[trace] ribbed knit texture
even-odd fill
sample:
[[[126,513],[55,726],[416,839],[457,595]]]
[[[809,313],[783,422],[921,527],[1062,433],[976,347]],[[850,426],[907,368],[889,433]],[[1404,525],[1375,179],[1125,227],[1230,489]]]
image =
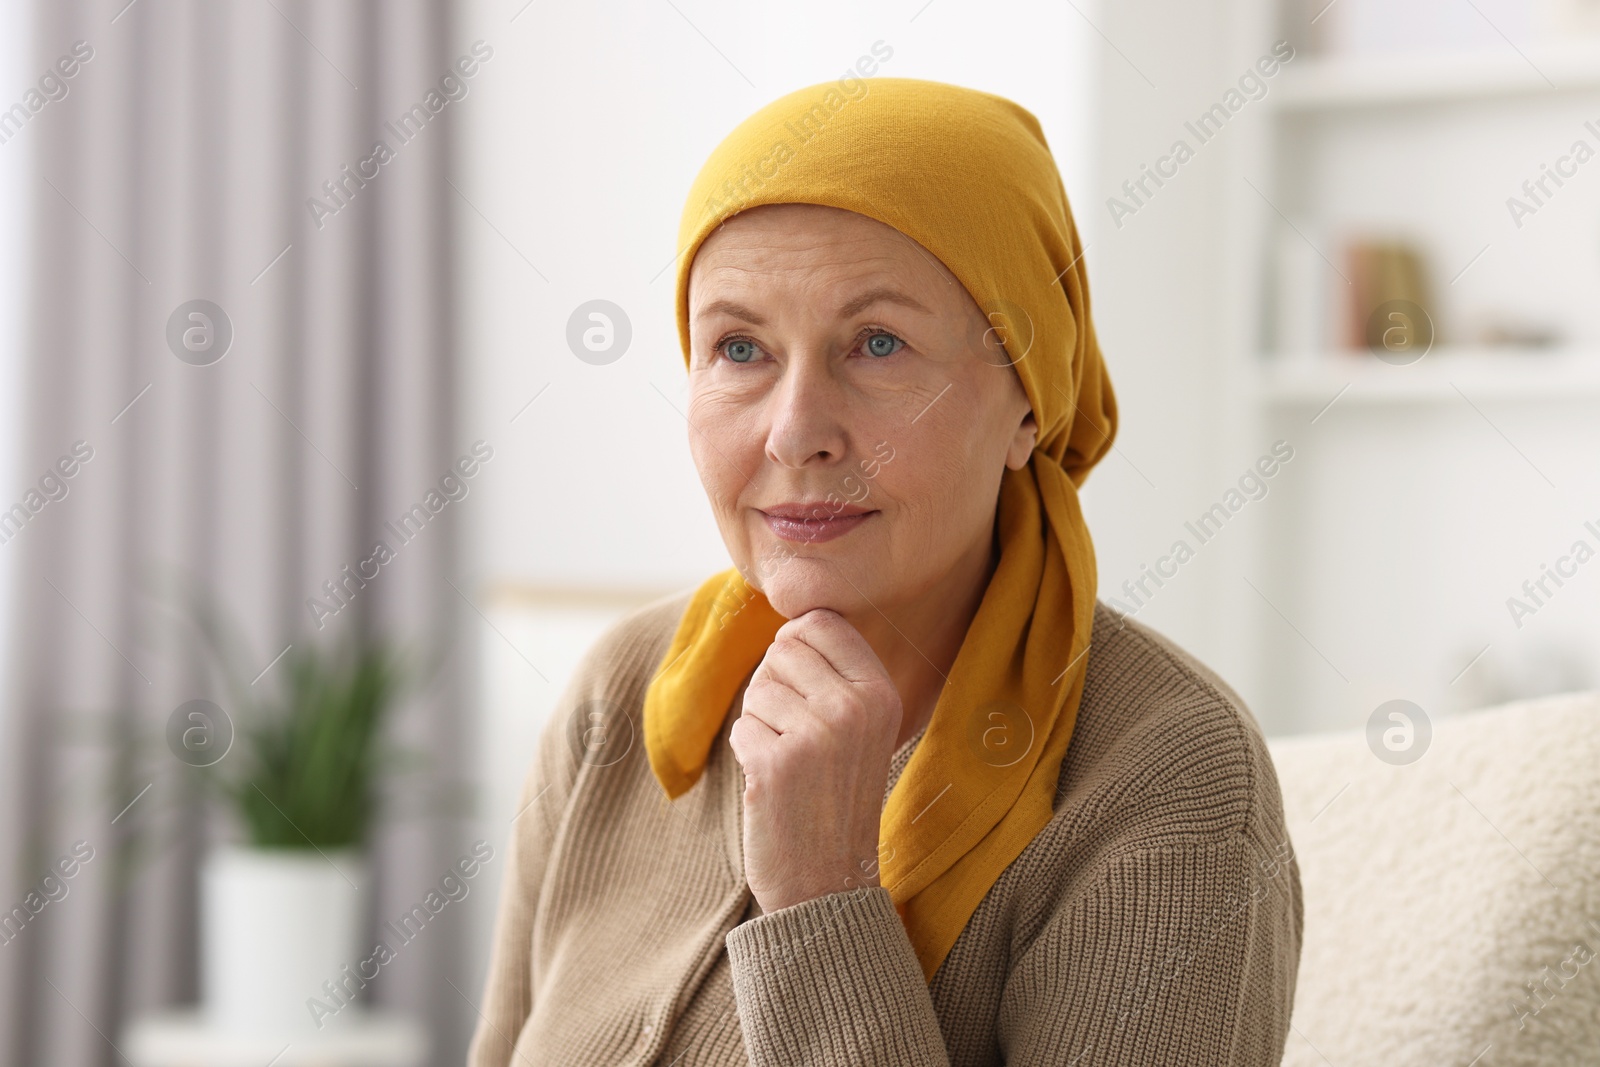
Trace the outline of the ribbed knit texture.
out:
[[[1204,667],[1149,629],[1097,608],[1085,692],[1049,822],[992,887],[929,982],[885,888],[853,888],[762,915],[742,876],[742,773],[726,741],[741,704],[736,697],[702,779],[670,803],[650,770],[637,736],[643,693],[688,599],[686,593],[656,601],[617,624],[590,650],[548,723],[524,787],[507,861],[481,1021],[468,1056],[471,1067],[610,1064],[713,1065],[1184,1065],[1277,1065],[1287,1037],[1301,943],[1303,904],[1275,775],[1260,729],[1234,693]],[[889,787],[922,737],[920,733],[895,753]]]

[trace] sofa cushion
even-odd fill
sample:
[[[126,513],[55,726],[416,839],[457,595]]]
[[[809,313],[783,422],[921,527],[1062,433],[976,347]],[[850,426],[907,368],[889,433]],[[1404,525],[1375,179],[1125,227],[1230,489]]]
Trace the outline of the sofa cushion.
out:
[[[1442,1065],[1500,1066],[1600,1063],[1600,692],[1550,697],[1431,720],[1432,738],[1413,762],[1379,758],[1365,730],[1276,738],[1270,742],[1303,883],[1305,908],[1304,941],[1291,1031],[1283,1063],[1292,1067]]]

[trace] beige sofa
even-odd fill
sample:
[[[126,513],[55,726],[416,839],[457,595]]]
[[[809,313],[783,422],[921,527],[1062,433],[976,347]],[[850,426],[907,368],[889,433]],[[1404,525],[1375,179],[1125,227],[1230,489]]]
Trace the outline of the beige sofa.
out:
[[[1306,933],[1285,1063],[1288,1067],[1600,1065],[1600,692],[1552,697],[1432,720],[1432,740],[1416,760],[1398,765],[1377,757],[1365,730],[1291,737],[1271,741],[1303,884]]]

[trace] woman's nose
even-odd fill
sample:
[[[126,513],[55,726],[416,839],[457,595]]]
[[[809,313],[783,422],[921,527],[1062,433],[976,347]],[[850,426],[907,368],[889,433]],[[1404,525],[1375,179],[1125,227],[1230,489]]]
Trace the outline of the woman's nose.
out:
[[[767,451],[769,458],[783,466],[797,467],[835,462],[844,454],[843,394],[825,359],[803,354],[791,360],[769,398],[769,424]]]

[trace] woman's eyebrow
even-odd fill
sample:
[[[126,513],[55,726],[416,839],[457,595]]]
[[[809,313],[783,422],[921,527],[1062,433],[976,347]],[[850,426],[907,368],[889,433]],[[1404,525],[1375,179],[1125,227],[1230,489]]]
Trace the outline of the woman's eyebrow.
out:
[[[842,318],[850,317],[877,303],[892,303],[927,314],[933,314],[928,308],[911,296],[891,287],[876,287],[857,296],[839,308],[838,315]],[[729,315],[756,326],[768,326],[766,319],[749,307],[729,299],[717,299],[699,308],[694,312],[697,319],[720,313]]]
[[[755,311],[734,301],[726,299],[720,299],[711,302],[696,310],[695,315],[697,319],[720,313],[727,314],[756,326],[767,326],[767,321]]]
[[[879,302],[892,303],[927,314],[933,313],[920,302],[910,296],[890,287],[879,287],[867,291],[842,306],[839,310],[840,317],[848,317],[854,315]]]

